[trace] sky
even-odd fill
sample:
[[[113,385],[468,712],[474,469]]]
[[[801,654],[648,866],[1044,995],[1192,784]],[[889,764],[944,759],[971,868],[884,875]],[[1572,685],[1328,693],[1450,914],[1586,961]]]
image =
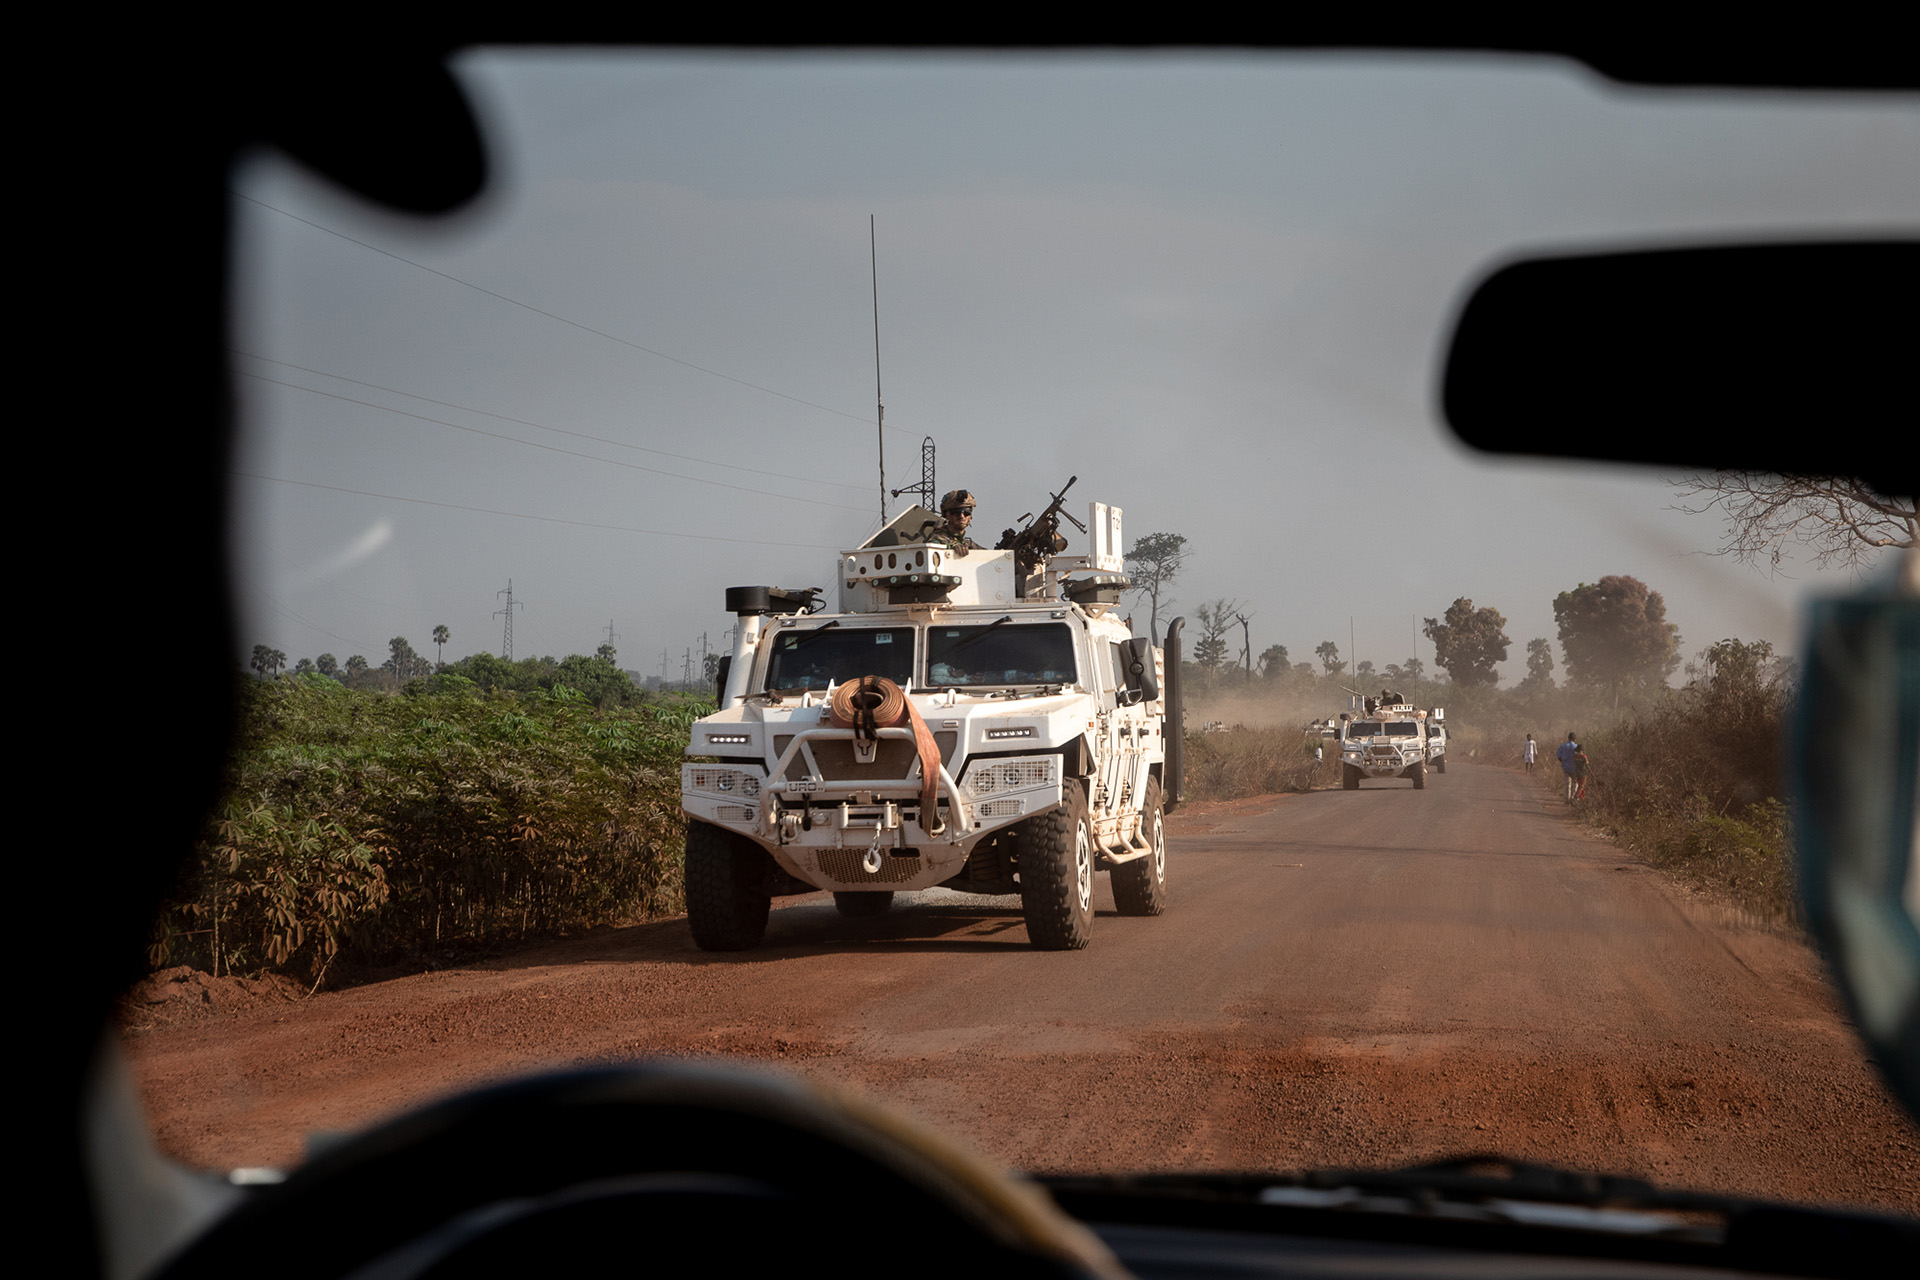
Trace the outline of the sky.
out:
[[[514,656],[591,652],[611,636],[623,667],[679,679],[686,651],[725,646],[727,585],[832,585],[833,552],[858,545],[880,522],[874,392],[876,291],[888,487],[917,482],[922,437],[936,440],[939,486],[977,492],[976,534],[995,535],[1076,475],[1070,510],[1098,499],[1124,508],[1126,542],[1164,530],[1190,539],[1173,612],[1225,597],[1249,614],[1253,653],[1281,643],[1301,662],[1325,639],[1379,666],[1434,654],[1418,625],[1462,595],[1507,616],[1509,684],[1524,674],[1527,639],[1554,636],[1552,597],[1607,574],[1631,574],[1662,593],[1688,654],[1729,635],[1793,650],[1803,600],[1852,583],[1794,560],[1772,575],[1714,556],[1720,524],[1679,510],[1670,472],[1486,457],[1460,447],[1437,414],[1437,385],[1451,319],[1476,280],[1515,255],[1779,236],[1915,233],[1920,207],[1920,99],[1621,89],[1557,59],[1481,56],[772,54],[471,52],[454,63],[477,108],[496,172],[488,194],[452,218],[416,219],[376,211],[270,150],[235,167],[235,561],[243,663],[253,646],[383,661],[393,635],[430,654],[433,627],[449,627],[448,659],[503,647],[502,593],[512,583]]]

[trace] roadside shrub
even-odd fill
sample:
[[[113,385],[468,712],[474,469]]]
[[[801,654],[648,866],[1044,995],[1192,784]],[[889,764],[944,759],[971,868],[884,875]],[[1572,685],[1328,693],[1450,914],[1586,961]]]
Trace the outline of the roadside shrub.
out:
[[[597,707],[578,691],[560,683],[526,693],[486,690],[455,672],[412,682],[402,696],[357,692],[330,680],[245,681],[240,732],[228,771],[225,802],[204,831],[184,875],[157,920],[149,960],[156,969],[186,962],[214,971],[273,969],[316,980],[338,961],[334,974],[671,912],[681,906],[678,769],[684,744],[684,707],[653,705]]]
[[[1227,799],[1282,792],[1299,792],[1339,782],[1338,743],[1291,729],[1251,728],[1237,725],[1223,732],[1188,734],[1185,740],[1185,763],[1188,799]],[[1315,747],[1325,747],[1323,761],[1314,760]]]
[[[1779,798],[1780,748],[1791,691],[1785,679],[1762,679],[1758,671],[1735,667],[1731,676],[1703,678],[1634,716],[1581,739],[1593,764],[1587,798],[1589,815],[1620,842],[1690,883],[1768,920],[1791,921],[1796,913],[1788,810]],[[1546,743],[1542,776],[1557,788],[1561,777],[1551,758],[1554,743]]]

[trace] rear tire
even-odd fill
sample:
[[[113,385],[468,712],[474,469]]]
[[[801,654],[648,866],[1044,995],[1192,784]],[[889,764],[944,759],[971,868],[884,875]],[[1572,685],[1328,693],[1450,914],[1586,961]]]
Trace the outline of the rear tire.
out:
[[[835,891],[833,895],[836,908],[841,916],[851,919],[862,919],[875,918],[885,914],[889,910],[894,895],[892,891],[862,892],[847,892]]]
[[[1158,916],[1164,912],[1166,893],[1166,858],[1162,795],[1159,779],[1149,779],[1141,815],[1142,834],[1153,852],[1114,868],[1110,874],[1112,890],[1118,912],[1121,916]]]
[[[1344,790],[1351,791],[1358,790],[1362,772],[1354,765],[1342,763],[1342,785]]]
[[[1026,925],[1032,945],[1041,950],[1078,950],[1089,945],[1092,922],[1093,845],[1085,793],[1077,779],[1067,779],[1061,805],[1019,824],[1017,839],[1018,875]]]
[[[758,845],[738,834],[695,820],[688,820],[686,835],[685,893],[690,927],[697,947],[711,951],[738,951],[754,948],[763,941],[770,910],[770,858]]]

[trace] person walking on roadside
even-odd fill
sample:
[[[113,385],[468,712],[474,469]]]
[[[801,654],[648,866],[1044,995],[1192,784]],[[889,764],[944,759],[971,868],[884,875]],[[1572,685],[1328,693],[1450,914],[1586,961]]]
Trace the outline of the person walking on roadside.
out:
[[[1589,759],[1583,749],[1577,749],[1574,755],[1573,790],[1573,800],[1579,801],[1584,799],[1589,773]]]
[[[1569,732],[1566,741],[1556,750],[1556,757],[1562,768],[1565,776],[1566,802],[1570,804],[1574,802],[1576,789],[1575,768],[1576,756],[1584,762],[1584,756],[1574,733]]]
[[[1528,732],[1523,747],[1523,760],[1526,774],[1533,774],[1537,753],[1537,744],[1532,734]]]

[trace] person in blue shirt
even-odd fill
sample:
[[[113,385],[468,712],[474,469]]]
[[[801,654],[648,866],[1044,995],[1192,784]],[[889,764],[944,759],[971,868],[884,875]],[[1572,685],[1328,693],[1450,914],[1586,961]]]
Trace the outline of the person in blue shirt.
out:
[[[1565,773],[1566,799],[1571,804],[1574,798],[1576,782],[1576,758],[1582,755],[1575,733],[1569,732],[1566,741],[1556,750],[1556,757]]]

